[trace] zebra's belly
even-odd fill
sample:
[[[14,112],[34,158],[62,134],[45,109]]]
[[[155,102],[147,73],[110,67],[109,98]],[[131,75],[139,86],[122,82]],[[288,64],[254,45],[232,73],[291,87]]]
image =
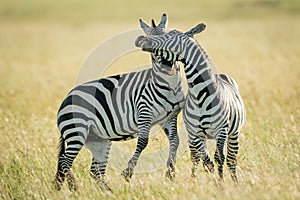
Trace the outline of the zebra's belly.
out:
[[[154,111],[153,112],[153,121],[152,125],[159,124],[164,124],[164,123],[178,115],[182,108],[180,104],[176,104],[172,109],[171,107],[167,109],[164,107],[159,107]]]
[[[88,136],[87,137],[86,141],[97,141],[102,139],[106,139],[112,141],[124,141],[136,138],[137,136],[137,132],[132,134],[128,133],[124,133],[121,135],[114,137],[109,138],[102,135],[98,135],[100,134],[95,131],[96,130],[91,130]]]
[[[210,139],[215,139],[218,133],[219,132],[217,127],[214,127],[210,125],[201,125],[199,121],[199,123],[190,123],[185,121],[186,128],[189,133],[189,134],[196,135],[198,137],[200,137]]]
[[[112,123],[114,124],[113,128],[111,125],[108,129],[107,126],[105,132],[103,130],[101,131],[99,130],[99,126],[103,127],[103,124],[107,124],[105,125],[112,124],[110,121],[106,121],[102,124],[94,125],[90,126],[90,131],[95,135],[104,139],[107,139],[113,141],[127,140],[132,139],[137,137],[138,129],[136,123],[130,120],[132,122],[127,121],[123,121],[123,123],[119,121]],[[124,124],[125,122],[125,126]]]

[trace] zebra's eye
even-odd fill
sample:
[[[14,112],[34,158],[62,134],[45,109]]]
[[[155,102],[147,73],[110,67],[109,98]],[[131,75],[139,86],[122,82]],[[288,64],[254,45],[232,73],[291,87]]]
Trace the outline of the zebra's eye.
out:
[[[157,63],[161,63],[162,62],[162,58],[159,56],[155,56],[155,59]]]

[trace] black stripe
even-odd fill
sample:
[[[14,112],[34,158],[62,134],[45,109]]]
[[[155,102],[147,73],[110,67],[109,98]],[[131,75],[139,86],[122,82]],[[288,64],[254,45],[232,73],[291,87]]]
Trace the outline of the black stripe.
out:
[[[153,97],[154,102],[155,102],[162,107],[164,107],[164,106],[161,101],[159,101],[157,97],[158,96],[163,99],[164,99],[166,98],[162,95],[160,93],[156,88],[156,87],[152,85],[152,89],[151,87],[149,90],[151,94],[152,99]],[[156,92],[157,96],[155,95]]]
[[[87,128],[86,124],[78,123],[73,123],[65,125],[61,130],[62,135],[66,130],[71,129],[78,127]],[[66,137],[65,139],[67,139]]]
[[[85,135],[83,133],[79,132],[75,132],[77,131],[73,132],[72,132],[68,134],[65,136],[65,140],[69,140],[68,139],[73,137],[80,136],[84,139],[85,139]]]
[[[83,98],[81,96],[75,95],[71,95],[72,99],[73,99],[72,104],[80,106],[86,109],[92,113],[96,115],[96,117],[100,120],[101,124],[105,130],[107,135],[110,136],[109,132],[106,127],[104,118],[102,116],[96,108]],[[94,94],[95,98],[99,101],[99,100],[101,97],[103,101],[101,101],[99,102],[105,110],[105,106],[107,106],[105,96],[99,96],[97,89],[99,92],[99,90],[92,86],[85,86],[83,92],[88,92],[91,94],[95,93]],[[107,107],[106,108],[105,113],[107,114],[106,110],[107,110]]]
[[[117,135],[119,135],[116,130],[115,128],[115,124],[113,116],[111,111],[107,102],[107,100],[111,100],[111,96],[105,96],[104,92],[93,86],[86,86],[82,85],[84,86],[79,86],[78,89],[89,94],[92,94],[103,108],[108,119],[111,125],[113,133],[114,133]],[[85,103],[84,105],[88,107],[86,108],[91,111],[93,114],[93,110],[96,114],[96,115],[101,122],[106,131],[108,136],[110,136],[109,132],[104,124],[105,124],[105,122],[103,118],[96,108],[88,102],[81,98]]]
[[[234,114],[233,119],[229,132],[228,131],[229,134],[232,133],[233,129],[235,128],[237,116],[235,115]]]
[[[61,122],[76,118],[82,119],[86,121],[90,119],[91,118],[89,118],[85,115],[82,113],[80,113],[72,111],[73,112],[66,113],[62,115],[59,115],[57,122],[58,126],[59,126]],[[94,119],[93,121],[95,122]]]
[[[67,146],[67,150],[75,150],[79,148],[77,148],[69,147],[70,144],[70,146],[73,145],[79,145],[77,144],[82,145],[84,144],[78,140],[72,140],[68,142],[67,141],[68,148]]]
[[[64,108],[69,105],[72,105],[72,97],[71,96],[67,96],[62,103],[58,111],[58,112]],[[72,89],[71,93],[73,91]]]
[[[207,71],[206,71],[202,73],[193,80],[193,84],[196,85],[200,83],[207,82],[205,81],[210,80],[210,73]]]
[[[212,101],[207,105],[206,110],[207,111],[215,107],[216,105],[217,107],[220,103],[220,99],[217,94]]]
[[[107,79],[99,79],[98,83],[101,83],[106,89],[110,91],[111,95],[112,95],[113,92],[116,88],[114,84],[111,80]],[[118,78],[121,76],[116,76],[114,77]]]

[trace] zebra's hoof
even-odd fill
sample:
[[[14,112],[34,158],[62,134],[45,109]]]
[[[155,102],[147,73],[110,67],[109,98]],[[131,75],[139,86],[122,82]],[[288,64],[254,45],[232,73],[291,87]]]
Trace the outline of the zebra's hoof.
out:
[[[107,183],[103,182],[99,183],[98,184],[102,192],[107,192],[107,191],[112,193],[112,189],[109,187]]]
[[[127,169],[123,170],[123,173],[122,171],[121,176],[123,176],[127,182],[130,182],[131,176],[132,178],[133,170],[129,168],[125,168]]]
[[[196,172],[197,168],[194,166],[192,169],[191,176],[192,178],[196,178]]]
[[[175,176],[176,175],[175,170],[169,170],[171,169],[167,170],[165,176],[171,180],[172,182],[174,180]]]
[[[196,178],[196,173],[194,172],[191,173],[191,178]]]
[[[56,180],[54,182],[54,186],[56,190],[61,190],[62,184],[62,183]]]
[[[235,175],[231,175],[231,177],[234,183],[238,183],[237,176]]]
[[[59,171],[58,171],[55,177],[55,179],[53,183],[56,190],[61,190],[63,183],[65,179],[65,174],[63,172]]]
[[[68,187],[70,191],[77,191],[78,190],[78,186],[77,185],[74,181],[74,179],[72,182],[68,182]]]
[[[71,170],[67,173],[66,177],[67,177],[68,186],[70,191],[77,191],[78,189],[78,187],[75,181],[75,179],[73,173],[72,174]]]
[[[208,172],[213,173],[214,171],[214,166],[213,162],[206,162],[208,163],[203,163],[204,170]]]

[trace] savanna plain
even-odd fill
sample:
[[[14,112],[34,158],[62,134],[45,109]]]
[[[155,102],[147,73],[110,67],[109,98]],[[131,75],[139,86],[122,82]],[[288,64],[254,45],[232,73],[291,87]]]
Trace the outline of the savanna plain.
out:
[[[29,0],[31,1],[1,1],[0,8],[0,199],[193,199],[300,199],[300,144],[299,140],[300,102],[300,3],[296,1],[227,0],[223,1],[182,1],[176,0],[171,3],[156,0],[143,2],[135,0],[130,2],[121,1],[74,1],[62,0],[58,2]],[[54,189],[53,184],[57,161],[57,149],[59,134],[56,124],[56,114],[61,102],[65,96],[76,84],[76,78],[84,60],[95,47],[113,36],[139,27],[138,18],[143,17],[148,24],[153,17],[157,22],[164,11],[169,17],[169,29],[187,30],[201,21],[207,25],[206,30],[195,37],[211,58],[218,72],[230,75],[237,81],[247,109],[247,119],[240,136],[240,150],[238,156],[238,184],[233,183],[226,167],[224,173],[224,182],[219,183],[215,175],[206,173],[200,165],[196,178],[191,178],[191,165],[188,148],[184,149],[177,160],[177,176],[173,182],[164,177],[165,168],[134,175],[129,184],[120,176],[122,166],[119,168],[107,167],[107,180],[114,193],[102,193],[89,175],[91,155],[85,148],[80,152],[73,165],[74,174],[79,186],[79,192],[70,192],[65,184],[60,192]],[[103,76],[133,71],[132,67],[150,62],[149,54],[137,51],[114,61]],[[144,153],[156,151],[168,144],[166,137],[161,133],[152,136]],[[180,114],[178,125],[182,144],[186,143],[186,132]],[[133,151],[136,140],[114,143],[129,151]],[[108,162],[117,162],[112,156]]]

